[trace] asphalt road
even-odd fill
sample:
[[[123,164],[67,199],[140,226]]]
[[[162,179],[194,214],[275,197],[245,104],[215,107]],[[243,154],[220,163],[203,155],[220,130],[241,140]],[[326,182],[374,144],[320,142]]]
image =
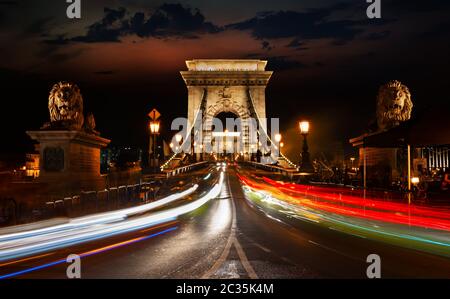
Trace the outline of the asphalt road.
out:
[[[240,184],[233,169],[228,169],[224,184],[219,197],[192,213],[181,217],[176,221],[153,228],[45,254],[18,262],[0,264],[0,274],[10,273],[40,267],[42,268],[16,277],[19,278],[65,278],[68,264],[64,262],[53,266],[49,264],[65,257],[70,254],[93,253],[81,259],[81,278],[365,278],[368,264],[366,260],[367,256],[374,253],[380,255],[382,277],[437,277],[450,278],[450,260],[445,258],[349,235],[299,220],[286,219],[283,215],[258,209],[250,205],[244,197]]]

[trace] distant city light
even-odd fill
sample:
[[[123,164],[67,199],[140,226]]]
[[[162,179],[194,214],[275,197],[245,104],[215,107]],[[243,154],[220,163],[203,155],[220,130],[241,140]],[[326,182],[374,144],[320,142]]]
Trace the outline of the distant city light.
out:
[[[418,177],[412,177],[411,179],[411,183],[414,184],[418,184],[420,182],[420,178]]]

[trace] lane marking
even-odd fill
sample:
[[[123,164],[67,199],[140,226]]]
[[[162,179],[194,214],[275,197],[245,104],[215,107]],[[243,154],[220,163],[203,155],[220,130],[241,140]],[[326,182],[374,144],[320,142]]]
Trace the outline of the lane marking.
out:
[[[333,227],[330,226],[329,229],[332,230],[336,231],[341,233],[348,234],[358,237],[365,239],[367,239],[366,237],[355,233],[346,232],[337,228]]]
[[[315,245],[319,247],[330,251],[348,258],[353,260],[362,261],[362,259],[351,256],[344,253],[340,251],[327,246],[323,245],[311,240],[308,240],[308,242]]]
[[[230,251],[233,244],[234,235],[234,231],[236,227],[235,212],[235,208],[232,202],[234,201],[230,200],[232,204],[232,218],[231,231],[229,236],[225,247],[220,257],[216,261],[213,265],[202,277],[202,279],[206,279],[210,277],[216,273],[224,262],[225,262],[227,257],[228,257]],[[229,183],[228,174],[227,176],[227,181],[229,187]]]
[[[232,220],[231,231],[224,250],[218,260],[214,264],[202,277],[202,279],[207,279],[214,275],[220,268],[224,263],[229,255],[232,245],[235,247],[242,265],[251,279],[258,279],[258,276],[251,265],[241,245],[237,239],[235,233],[237,229],[236,211],[236,207],[233,198],[234,198],[230,187],[229,176],[227,173],[227,191],[230,195],[230,200],[232,207]]]
[[[235,237],[234,241],[234,245],[237,251],[239,257],[243,266],[251,279],[257,279],[258,277],[256,273],[250,263],[241,245],[237,240]]]
[[[271,250],[260,244],[255,242],[252,243],[259,248],[267,253],[270,253],[271,251]]]
[[[224,262],[225,262],[227,257],[228,257],[232,244],[233,244],[234,232],[231,232],[226,245],[220,257],[216,261],[212,267],[202,276],[202,279],[207,279],[216,273]]]

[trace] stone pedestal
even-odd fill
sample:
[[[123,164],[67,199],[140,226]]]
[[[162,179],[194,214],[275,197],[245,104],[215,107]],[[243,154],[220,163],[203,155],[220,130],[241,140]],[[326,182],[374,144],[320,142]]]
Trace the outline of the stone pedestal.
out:
[[[106,185],[106,180],[100,175],[100,149],[108,145],[111,141],[94,134],[90,134],[82,131],[58,130],[41,130],[39,131],[28,131],[27,134],[34,140],[39,141],[40,161],[40,171],[39,182],[48,184],[51,193],[66,194],[70,194],[77,193],[81,191],[96,191],[105,189]]]

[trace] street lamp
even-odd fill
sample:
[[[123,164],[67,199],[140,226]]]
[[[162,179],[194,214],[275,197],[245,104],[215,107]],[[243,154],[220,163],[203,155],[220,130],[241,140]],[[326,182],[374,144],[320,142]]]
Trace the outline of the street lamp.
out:
[[[311,162],[310,157],[309,150],[307,142],[307,136],[309,133],[310,127],[310,123],[307,121],[301,121],[299,124],[300,131],[303,137],[302,158],[301,157],[300,168],[300,172],[305,173],[314,173],[314,169]]]
[[[411,179],[411,183],[416,186],[417,185],[420,183],[420,178],[418,177],[412,177]]]
[[[280,143],[280,142],[282,139],[282,135],[280,134],[275,134],[275,139],[276,143]]]
[[[177,142],[180,143],[182,139],[182,135],[180,134],[176,134],[176,136],[175,137]]]
[[[274,157],[276,159],[278,159],[279,156],[281,151],[281,145],[282,135],[278,133],[274,135],[275,142],[276,144],[274,146],[275,150]]]
[[[150,130],[153,135],[155,135],[159,134],[160,126],[160,122],[158,121],[151,121],[150,124]]]
[[[176,133],[175,138],[177,144],[175,153],[179,154],[178,153],[180,143],[181,142],[183,138],[181,134],[177,134]]]
[[[300,130],[302,135],[307,135],[309,132],[310,125],[308,121],[301,121],[299,124]]]
[[[158,167],[158,163],[157,146],[157,135],[159,135],[160,129],[160,122],[155,120],[151,120],[150,123],[149,127],[150,127],[151,138],[153,138],[153,163],[152,163],[155,168],[155,172],[156,171],[156,167]],[[150,152],[152,151],[149,146],[149,158],[151,162],[151,157]]]

